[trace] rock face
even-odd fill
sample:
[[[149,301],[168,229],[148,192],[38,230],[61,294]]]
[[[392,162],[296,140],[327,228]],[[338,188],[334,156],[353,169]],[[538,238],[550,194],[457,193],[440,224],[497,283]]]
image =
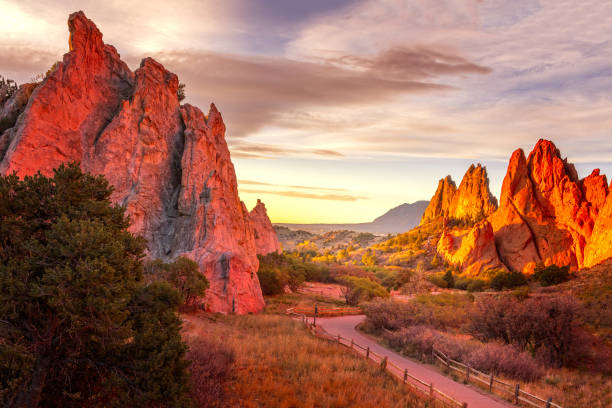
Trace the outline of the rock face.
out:
[[[506,268],[499,258],[497,252],[492,226],[486,219],[477,224],[465,234],[465,230],[451,231],[445,229],[437,245],[437,250],[443,257],[448,262],[454,265],[459,265],[463,273],[470,276],[475,276],[486,270],[497,269],[505,270]]]
[[[486,168],[479,164],[470,166],[464,176],[458,189],[454,189],[454,184],[449,176],[439,182],[438,189],[431,201],[436,203],[429,213],[429,220],[443,217],[445,221],[444,231],[437,245],[437,251],[449,263],[460,266],[463,273],[470,275],[476,275],[482,271],[489,269],[505,269],[497,254],[493,232],[491,225],[485,218],[497,209],[497,200],[491,193],[489,189],[489,181]],[[473,229],[453,229],[448,227],[449,221],[459,220],[476,224]],[[428,222],[424,216],[421,224]]]
[[[491,193],[489,189],[489,181],[486,168],[479,164],[475,166],[472,164],[467,171],[464,176],[459,187],[453,197],[449,207],[447,216],[461,220],[482,220],[497,209],[497,200]]]
[[[197,261],[211,283],[205,299],[212,311],[245,313],[261,311],[264,303],[256,272],[258,267],[254,234],[246,208],[238,197],[236,177],[225,140],[225,125],[216,107],[212,104],[208,117],[191,105],[181,106],[177,98],[178,78],[152,59],[144,59],[136,71],[132,72],[112,46],[103,43],[100,31],[81,11],[71,15],[68,21],[70,33],[70,51],[44,81],[37,86],[15,124],[2,135],[8,148],[0,151],[0,171],[6,173],[15,171],[20,177],[38,172],[49,174],[64,161],[79,161],[85,171],[105,175],[115,189],[112,199],[125,206],[133,222],[130,230],[148,239],[150,256],[171,259],[183,253]]]
[[[256,205],[250,212],[249,217],[253,228],[257,253],[258,254],[265,255],[271,253],[281,253],[281,247],[275,230],[267,214],[265,204],[258,199]]]
[[[449,175],[444,178],[439,180],[438,186],[436,191],[429,203],[424,213],[420,223],[422,225],[440,218],[448,216],[449,209],[454,196],[457,189],[455,184],[450,175]]]
[[[526,273],[532,273],[537,262],[562,266],[569,265],[573,270],[594,265],[612,256],[612,237],[611,228],[612,204],[606,177],[599,174],[598,168],[586,178],[579,180],[574,166],[561,157],[560,152],[552,142],[541,139],[527,158],[522,150],[518,149],[512,154],[506,175],[503,182],[499,208],[487,218],[493,230],[495,245],[500,261],[509,269]]]
[[[467,221],[480,221],[497,209],[497,200],[491,193],[489,189],[489,179],[485,168],[479,164],[476,166],[472,164],[468,169],[463,178],[459,188],[456,188],[455,184],[450,176],[440,180],[436,192],[432,198],[421,220],[421,225],[434,220],[444,218]]]

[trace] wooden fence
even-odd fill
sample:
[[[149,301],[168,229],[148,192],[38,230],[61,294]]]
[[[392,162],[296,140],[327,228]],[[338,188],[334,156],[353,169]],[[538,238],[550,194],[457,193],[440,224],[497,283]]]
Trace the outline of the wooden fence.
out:
[[[333,316],[352,315],[363,314],[361,308],[357,307],[341,307],[337,308],[331,307],[325,307],[317,306],[317,317],[328,317]],[[315,312],[315,307],[297,307],[292,309],[294,313],[298,314],[302,314],[308,316],[314,316]]]
[[[524,404],[530,407],[539,408],[563,408],[552,402],[552,397],[546,400],[522,390],[518,384],[509,384],[494,377],[493,373],[488,374],[480,371],[470,366],[452,359],[434,347],[433,352],[434,362],[438,361],[446,368],[448,373],[455,371],[462,375],[467,383],[472,382],[486,389],[490,392],[498,391],[504,397],[508,397],[516,405]]]
[[[319,327],[310,322],[306,314],[300,313],[294,308],[290,308],[286,312],[292,316],[300,319],[309,329],[312,334],[318,337],[338,344],[346,347],[358,355],[374,362],[383,370],[387,371],[417,392],[423,396],[432,400],[447,408],[468,408],[467,403],[463,403],[446,394],[440,390],[434,387],[433,383],[428,383],[410,374],[407,369],[403,369],[392,362],[388,360],[388,356],[383,356],[371,351],[369,347],[364,347],[354,342],[353,339],[348,339],[341,336],[332,336]]]

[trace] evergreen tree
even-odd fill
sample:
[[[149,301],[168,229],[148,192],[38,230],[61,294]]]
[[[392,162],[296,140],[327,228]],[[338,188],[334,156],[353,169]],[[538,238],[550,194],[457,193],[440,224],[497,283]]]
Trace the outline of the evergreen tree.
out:
[[[77,163],[58,167],[51,178],[38,174],[20,180],[16,175],[0,176],[0,402],[6,407],[181,406],[185,404],[185,349],[179,334],[180,321],[175,313],[179,296],[172,288],[142,285],[142,262],[146,242],[128,232],[129,220],[122,207],[110,203],[112,189],[104,178],[82,173]]]

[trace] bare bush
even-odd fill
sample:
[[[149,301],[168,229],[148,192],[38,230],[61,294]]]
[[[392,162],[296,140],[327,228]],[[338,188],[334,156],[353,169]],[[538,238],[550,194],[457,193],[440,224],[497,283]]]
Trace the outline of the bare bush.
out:
[[[479,370],[509,377],[525,381],[534,381],[540,378],[544,375],[544,370],[531,355],[512,346],[498,343],[488,343],[472,351],[465,360],[465,363]]]
[[[191,362],[190,370],[191,374],[190,384],[191,388],[191,397],[196,406],[200,408],[207,408],[220,407],[224,406],[224,389],[226,382],[231,378],[233,363],[235,359],[234,352],[220,344],[199,338],[190,342],[187,357]]]
[[[479,346],[477,342],[450,336],[443,333],[430,327],[419,325],[402,329],[398,331],[384,334],[384,338],[391,347],[399,350],[404,354],[419,358],[425,355],[431,355],[433,347],[447,355],[451,358],[457,360],[461,360]]]
[[[523,301],[507,297],[484,299],[478,303],[471,314],[470,332],[478,339],[483,341],[500,340],[507,344],[511,344],[522,350],[527,350],[537,355],[541,360],[554,365],[571,365],[575,363],[572,358],[575,350],[581,348],[576,335],[579,325],[580,305],[574,298],[569,296],[530,298]]]

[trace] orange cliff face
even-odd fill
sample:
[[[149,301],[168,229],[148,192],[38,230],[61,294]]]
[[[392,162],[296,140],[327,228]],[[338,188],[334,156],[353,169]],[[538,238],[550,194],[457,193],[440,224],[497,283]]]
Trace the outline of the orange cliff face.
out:
[[[439,181],[437,189],[434,195],[430,201],[425,211],[421,220],[420,225],[433,221],[440,218],[448,216],[448,212],[452,201],[456,191],[456,186],[450,175],[440,180]]]
[[[265,204],[258,199],[255,207],[251,211],[249,215],[254,231],[257,254],[266,255],[270,253],[281,253],[281,247],[277,235],[267,214]]]
[[[478,224],[468,233],[445,231],[437,250],[450,262],[461,264],[464,271],[468,271],[472,274],[496,264],[494,257],[487,255],[473,256],[478,253],[493,254],[483,248],[491,248],[487,238],[492,239],[502,267],[531,274],[537,262],[547,265],[554,264],[561,266],[569,265],[574,269],[592,266],[612,256],[612,201],[605,176],[600,175],[598,169],[583,180],[578,179],[574,166],[561,157],[559,151],[551,141],[540,140],[527,159],[521,149],[516,150],[511,157],[506,175],[503,182],[499,208],[483,222]],[[492,227],[493,237],[486,233],[488,223]]]
[[[479,221],[473,229],[456,229],[448,228],[445,221],[444,231],[437,245],[437,251],[446,261],[454,265],[460,265],[463,272],[469,275],[476,275],[487,269],[505,269],[497,254],[492,227],[484,218],[494,212],[497,208],[497,201],[490,191],[486,168],[478,164],[477,166],[471,165],[465,174],[458,189],[454,190],[446,186],[455,186],[449,176],[439,182],[438,189],[431,202],[443,203],[434,208],[441,210],[430,211],[429,220],[423,217],[421,224],[442,217],[447,220]],[[437,214],[436,218],[431,216]]]
[[[15,172],[21,176],[33,174],[38,171],[48,175],[63,162],[80,161],[83,170],[104,175],[115,188],[112,199],[125,206],[133,222],[131,231],[147,238],[150,256],[168,259],[184,254],[197,261],[210,282],[205,301],[212,311],[229,312],[234,308],[237,313],[257,312],[263,309],[264,302],[256,272],[258,267],[254,233],[246,207],[239,199],[235,173],[225,139],[225,127],[221,115],[213,104],[207,117],[198,108],[188,105],[180,106],[177,95],[178,78],[151,58],[146,58],[133,74],[113,47],[103,43],[101,31],[81,12],[71,14],[68,23],[70,34],[70,51],[48,77],[33,91],[25,108],[14,125],[0,136],[0,170],[4,173]]]
[[[446,218],[469,221],[483,219],[497,209],[497,200],[491,193],[489,189],[489,180],[487,175],[486,168],[478,164],[477,166],[471,165],[465,174],[458,189],[455,185],[450,175],[439,181],[438,187],[427,208],[421,220],[421,225],[439,219]]]

